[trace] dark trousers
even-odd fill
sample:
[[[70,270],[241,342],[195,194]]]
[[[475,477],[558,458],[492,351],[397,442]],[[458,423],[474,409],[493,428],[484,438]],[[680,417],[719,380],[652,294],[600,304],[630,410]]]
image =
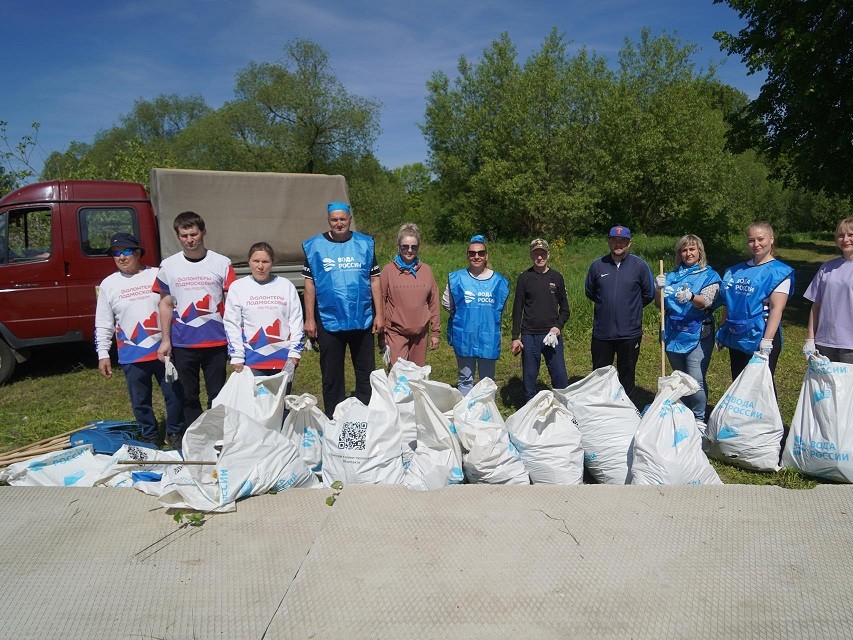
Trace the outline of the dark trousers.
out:
[[[185,428],[190,426],[203,412],[200,401],[200,376],[203,371],[208,400],[206,408],[210,408],[211,402],[219,393],[225,384],[226,376],[227,349],[225,345],[213,347],[193,348],[173,347],[172,352],[173,363],[177,370],[184,395],[184,418]]]
[[[135,419],[142,426],[142,434],[145,439],[154,442],[159,440],[159,428],[152,404],[153,378],[159,386],[163,395],[166,409],[166,435],[181,434],[184,426],[183,409],[183,393],[179,382],[171,383],[165,381],[165,364],[158,360],[154,360],[122,365]]]
[[[355,395],[363,404],[368,404],[371,396],[370,375],[375,368],[374,338],[370,329],[335,332],[328,332],[318,323],[318,341],[320,352],[320,363],[324,409],[327,416],[332,419],[335,408],[346,396],[345,388],[344,365],[346,348],[349,348],[355,375]]]
[[[599,340],[593,337],[591,343],[592,368],[595,369],[612,365],[615,357],[618,378],[626,393],[630,397],[635,389],[635,375],[642,336],[634,338],[619,340]]]
[[[730,355],[730,365],[732,380],[734,381],[743,370],[749,362],[753,355],[753,352],[748,353],[735,349],[729,349]],[[781,349],[781,335],[779,331],[773,338],[773,347],[769,357],[769,367],[773,375],[775,371]]]
[[[569,385],[564,355],[564,345],[562,336],[558,336],[558,343],[556,347],[544,346],[543,341],[548,334],[521,334],[520,338],[523,346],[522,357],[523,382],[526,402],[536,395],[536,384],[540,368],[540,361],[543,356],[551,379],[552,388],[563,389]]]

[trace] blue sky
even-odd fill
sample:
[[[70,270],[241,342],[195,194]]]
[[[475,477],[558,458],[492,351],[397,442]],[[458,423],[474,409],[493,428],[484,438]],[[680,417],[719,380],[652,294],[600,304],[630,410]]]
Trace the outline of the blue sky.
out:
[[[8,139],[14,143],[29,130],[30,122],[40,121],[39,144],[44,148],[32,160],[40,168],[42,155],[65,149],[72,140],[90,142],[99,130],[111,127],[139,98],[150,99],[162,93],[201,94],[213,108],[232,98],[235,73],[250,61],[283,61],[283,43],[297,37],[313,40],[329,51],[333,70],[350,91],[381,101],[381,133],[375,151],[381,163],[390,168],[427,159],[427,148],[416,123],[422,122],[428,77],[439,69],[453,77],[460,54],[475,60],[502,31],[508,31],[522,59],[538,47],[554,25],[565,35],[575,49],[585,46],[613,62],[626,37],[637,40],[642,27],[649,26],[655,35],[666,31],[702,48],[694,59],[700,68],[723,61],[717,77],[755,98],[763,78],[749,75],[738,58],[727,58],[712,37],[717,30],[736,31],[742,26],[734,10],[708,0],[576,0],[520,2],[516,0],[425,1],[275,0],[82,0],[0,0],[0,18],[5,40],[0,61],[3,85],[0,119],[8,122]]]

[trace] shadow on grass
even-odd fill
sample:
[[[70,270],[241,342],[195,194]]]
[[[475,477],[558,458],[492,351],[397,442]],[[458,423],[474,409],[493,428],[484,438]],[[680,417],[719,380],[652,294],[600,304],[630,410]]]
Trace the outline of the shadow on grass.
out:
[[[26,378],[40,378],[67,374],[88,369],[97,369],[98,363],[97,355],[90,343],[80,342],[34,347],[30,348],[29,359],[22,363],[17,364],[9,383],[17,382]],[[116,360],[113,353],[114,368]]]

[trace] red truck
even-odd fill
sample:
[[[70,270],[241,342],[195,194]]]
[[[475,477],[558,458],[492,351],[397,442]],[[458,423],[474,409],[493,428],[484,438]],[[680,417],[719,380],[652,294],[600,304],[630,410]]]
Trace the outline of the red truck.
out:
[[[231,258],[238,273],[248,273],[245,253],[253,242],[269,241],[277,253],[276,273],[290,278],[301,289],[302,240],[326,229],[325,203],[350,199],[343,176],[152,169],[150,198],[142,184],[113,181],[52,181],[23,186],[0,199],[0,385],[11,376],[17,363],[30,358],[30,347],[93,339],[96,289],[102,279],[117,269],[108,253],[109,241],[115,232],[132,232],[146,249],[141,262],[153,266],[181,249],[171,224],[180,211],[194,210],[204,217],[208,231],[205,245]]]

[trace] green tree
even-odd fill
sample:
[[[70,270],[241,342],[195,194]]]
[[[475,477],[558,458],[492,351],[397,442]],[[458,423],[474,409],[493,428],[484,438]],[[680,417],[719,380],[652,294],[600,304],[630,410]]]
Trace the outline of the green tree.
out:
[[[730,55],[740,55],[750,73],[765,71],[767,76],[758,96],[732,117],[731,144],[738,150],[755,148],[776,163],[775,170],[790,184],[799,184],[816,191],[822,190],[849,198],[853,195],[853,180],[848,169],[853,163],[853,17],[853,5],[847,0],[715,0],[715,4],[726,2],[748,24],[736,34],[718,32],[715,37]]]
[[[331,71],[328,53],[319,45],[308,40],[296,39],[285,46],[287,60],[283,63],[252,62],[237,74],[235,91],[236,101],[225,106],[230,112],[231,132],[237,139],[257,154],[277,158],[286,165],[285,170],[311,173],[320,172],[337,157],[348,155],[358,158],[369,153],[379,132],[379,103],[349,92]]]

